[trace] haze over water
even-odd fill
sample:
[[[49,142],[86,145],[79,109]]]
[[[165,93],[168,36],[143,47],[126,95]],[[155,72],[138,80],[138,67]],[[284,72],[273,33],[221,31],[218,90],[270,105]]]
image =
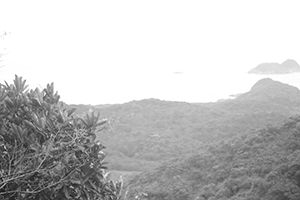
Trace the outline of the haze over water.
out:
[[[245,72],[240,72],[228,73],[224,72],[220,73],[207,72],[202,74],[192,73],[177,72],[172,74],[158,74],[151,76],[147,75],[139,77],[137,82],[132,82],[132,87],[135,85],[141,89],[137,89],[137,99],[143,99],[143,97],[152,98],[157,98],[162,100],[181,101],[194,103],[207,102],[214,102],[221,99],[227,99],[231,95],[248,92],[255,83],[261,79],[268,78],[275,80],[300,88],[300,73],[277,75],[259,75],[249,74]]]
[[[70,0],[60,1],[54,0],[50,2],[29,0],[20,2],[2,1],[0,8],[0,34],[4,31],[11,33],[6,39],[0,40],[0,51],[5,48],[8,53],[0,64],[5,66],[0,69],[0,82],[7,81],[11,84],[15,74],[24,77],[31,88],[43,88],[49,83],[53,82],[63,101],[70,104],[113,104],[148,98],[155,98],[164,100],[194,102],[208,102],[226,98],[232,94],[247,92],[257,81],[265,76],[248,75],[246,72],[264,62],[274,62],[281,63],[288,59],[300,62],[300,30],[298,26],[300,15],[298,1],[246,1],[178,1],[174,0],[158,1],[91,1],[87,2]],[[299,87],[298,74],[289,76],[283,75],[270,77]]]

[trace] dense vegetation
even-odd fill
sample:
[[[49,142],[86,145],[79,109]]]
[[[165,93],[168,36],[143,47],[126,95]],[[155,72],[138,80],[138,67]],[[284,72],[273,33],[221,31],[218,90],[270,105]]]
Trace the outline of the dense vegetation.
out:
[[[149,172],[144,173],[138,176],[130,182],[129,197],[142,194],[148,199],[163,200],[189,199],[206,200],[300,200],[300,116],[294,116],[285,121],[283,124],[276,126],[269,126],[242,136],[233,138],[229,140],[223,140],[215,145],[211,145],[206,148],[198,149],[191,155],[166,162],[159,167]]]
[[[117,116],[114,125],[115,133],[102,132],[98,135],[108,145],[113,168],[128,170],[144,170],[145,172],[130,180],[126,187],[127,199],[132,199],[138,196],[142,199],[164,200],[169,199],[230,200],[293,200],[300,199],[300,156],[300,116],[294,115],[299,113],[300,99],[300,92],[297,88],[269,79],[262,79],[254,85],[248,93],[241,94],[233,100],[222,100],[216,103],[192,104],[181,102],[170,102],[153,99],[134,101],[120,105],[80,106],[83,113],[90,109],[101,111],[104,115]]]
[[[300,93],[297,88],[268,79],[263,79],[254,85],[248,93],[242,94],[235,99],[231,100],[225,100],[214,103],[204,103],[194,104],[182,102],[171,102],[154,99],[149,99],[117,105],[101,105],[97,106],[81,105],[69,105],[70,108],[77,107],[77,114],[83,114],[89,111],[90,109],[101,112],[104,117],[114,116],[114,121],[113,126],[114,132],[103,131],[97,134],[102,143],[107,146],[109,166],[113,169],[120,170],[129,170],[140,171],[151,169],[167,159],[177,157],[184,157],[188,154],[194,152],[198,147],[224,139],[243,134],[248,134],[253,130],[263,127],[269,124],[275,124],[279,123],[290,116],[299,112],[300,104]]]
[[[0,196],[6,199],[120,199],[124,193],[123,199],[133,199],[137,197],[148,199],[161,199],[234,200],[244,199],[249,200],[293,200],[300,199],[300,127],[300,116],[294,115],[300,112],[300,92],[297,88],[268,79],[264,79],[255,84],[248,93],[242,94],[231,100],[224,100],[214,103],[193,104],[181,102],[170,102],[153,99],[134,101],[120,105],[69,105],[59,102],[59,96],[54,92],[53,83],[43,90],[28,90],[22,78],[16,76],[13,84],[0,85],[0,110],[1,120],[0,151],[1,155]],[[126,183],[126,191],[121,192],[122,182],[114,182],[108,179],[104,159],[103,144],[108,147],[108,166],[115,170],[146,171]],[[101,112],[103,119],[93,113]]]
[[[105,171],[106,168],[104,160],[106,155],[103,151],[104,147],[96,138],[95,133],[104,129],[108,121],[92,113],[81,118],[74,115],[74,109],[68,110],[62,107],[59,101],[59,95],[54,92],[53,84],[48,84],[44,90],[40,91],[39,89],[31,90],[27,89],[26,82],[22,77],[16,76],[13,84],[5,83],[0,85],[0,199],[33,199],[37,200],[72,199],[89,199],[94,200],[98,199],[113,200],[120,199],[121,194],[122,182],[114,182],[109,180]]]

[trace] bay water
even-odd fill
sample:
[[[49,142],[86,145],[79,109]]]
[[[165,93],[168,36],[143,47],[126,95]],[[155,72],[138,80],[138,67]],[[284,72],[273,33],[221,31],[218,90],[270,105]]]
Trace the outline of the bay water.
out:
[[[188,74],[185,73],[160,76],[156,76],[145,89],[148,94],[144,94],[150,98],[156,98],[164,100],[177,101],[181,101],[193,103],[208,102],[214,102],[223,99],[228,99],[232,95],[248,92],[255,83],[261,79],[267,78],[294,86],[300,89],[300,73],[277,75],[257,75],[245,73],[225,73],[210,73],[201,74],[197,73],[193,74],[192,73]]]

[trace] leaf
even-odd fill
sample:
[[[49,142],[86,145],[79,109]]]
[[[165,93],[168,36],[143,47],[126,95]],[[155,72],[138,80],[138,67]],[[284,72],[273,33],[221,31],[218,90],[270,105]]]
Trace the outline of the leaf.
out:
[[[108,120],[103,120],[99,122],[98,121],[97,126],[100,126],[106,123],[107,123]]]
[[[69,181],[73,184],[77,184],[80,185],[81,183],[81,181],[75,177],[74,177]]]
[[[41,104],[39,100],[37,99],[39,98],[33,98],[32,100],[33,106],[40,106],[41,108]]]
[[[67,187],[68,186],[64,186],[63,190],[65,195],[67,199],[70,199],[71,197],[69,193],[69,191]]]
[[[23,82],[22,77],[17,77],[19,76],[15,75],[15,81],[14,79],[15,88],[17,93],[21,93],[25,91],[28,86],[29,85],[25,85],[26,81],[25,79]]]
[[[110,181],[113,191],[116,191],[116,186],[114,181]]]
[[[10,87],[10,85],[5,81],[4,81],[6,85],[6,86],[7,91]]]
[[[108,164],[108,162],[102,162],[101,164],[102,166]]]
[[[23,120],[24,124],[30,129],[31,129],[35,130],[36,128],[31,122],[27,120]]]
[[[34,124],[40,128],[41,128],[39,123],[40,123],[38,118],[36,114],[35,113],[31,113],[31,114]]]
[[[14,107],[13,102],[8,98],[4,100],[5,104],[9,109],[13,109]]]
[[[110,180],[111,174],[111,172],[106,172],[108,173],[103,174],[103,178],[106,180]]]
[[[19,91],[20,85],[20,78],[16,75],[15,74],[15,78],[14,82],[16,90],[17,91]]]
[[[7,95],[6,91],[5,90],[2,86],[1,84],[0,87],[0,102],[2,102],[5,98]]]
[[[67,113],[68,115],[66,116],[70,117],[76,110],[76,108],[72,108],[72,109],[67,111]]]
[[[42,129],[46,128],[45,127],[46,119],[45,117],[40,117],[39,120],[39,124]]]
[[[59,115],[58,113],[57,119],[59,123],[64,124],[66,119],[65,118],[64,112],[61,110],[59,110]]]
[[[19,138],[17,139],[22,139],[18,129],[18,126],[14,124],[11,124],[11,131]]]

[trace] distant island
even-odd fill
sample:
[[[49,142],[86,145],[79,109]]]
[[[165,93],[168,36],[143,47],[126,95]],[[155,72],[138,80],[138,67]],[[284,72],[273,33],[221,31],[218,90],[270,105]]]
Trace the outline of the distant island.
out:
[[[295,60],[289,59],[280,64],[278,63],[264,63],[260,64],[256,67],[252,69],[247,73],[251,74],[289,74],[293,73],[300,72],[300,67],[298,63]]]

